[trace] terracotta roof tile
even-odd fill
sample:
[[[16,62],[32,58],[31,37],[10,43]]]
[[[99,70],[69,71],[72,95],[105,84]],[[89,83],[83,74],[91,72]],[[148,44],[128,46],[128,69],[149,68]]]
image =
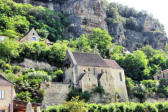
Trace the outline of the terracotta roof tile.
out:
[[[108,59],[104,59],[104,60],[108,66],[113,68],[116,69],[124,69],[120,67],[116,61]]]

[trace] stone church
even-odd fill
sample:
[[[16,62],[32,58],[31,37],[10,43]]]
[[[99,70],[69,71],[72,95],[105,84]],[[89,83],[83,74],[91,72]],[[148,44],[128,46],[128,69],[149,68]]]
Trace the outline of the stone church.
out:
[[[115,96],[117,94],[119,95],[122,101],[126,101],[128,98],[126,86],[125,81],[125,76],[124,71],[114,60],[104,59],[97,54],[88,53],[72,52],[69,50],[68,49],[67,53],[65,65],[65,78],[64,82],[73,84],[77,87],[82,89],[82,91],[90,91],[95,88],[99,86],[101,86],[104,88],[105,92],[109,93],[111,96]]]
[[[99,86],[101,86],[104,88],[105,92],[109,94],[108,101],[112,102],[116,101],[116,96],[120,96],[120,101],[127,101],[128,99],[127,91],[125,81],[125,76],[124,71],[114,60],[104,59],[97,54],[88,53],[72,52],[69,49],[67,52],[66,59],[64,63],[64,81],[60,83],[58,82],[47,82],[47,85],[50,85],[45,87],[46,83],[42,83],[41,87],[45,90],[45,94],[43,98],[43,104],[48,105],[54,105],[63,103],[64,99],[65,101],[67,97],[67,95],[70,91],[69,85],[73,85],[77,88],[82,89],[83,93],[85,91],[90,91],[91,93],[92,89],[94,89]],[[97,102],[97,98],[96,101],[92,101],[96,103]]]

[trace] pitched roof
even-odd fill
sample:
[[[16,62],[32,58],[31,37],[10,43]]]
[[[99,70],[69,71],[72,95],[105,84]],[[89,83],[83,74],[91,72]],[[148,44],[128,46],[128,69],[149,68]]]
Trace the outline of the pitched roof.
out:
[[[113,68],[116,69],[124,69],[120,67],[116,61],[108,59],[104,59],[104,60],[108,66]]]
[[[108,66],[105,62],[102,57],[101,57],[97,54],[87,53],[73,52],[72,53],[78,65],[88,66],[103,67],[108,67]]]
[[[28,34],[33,31],[37,33],[38,36],[38,34],[34,28],[33,28],[27,32],[20,40],[20,42],[24,42],[26,39]]]
[[[1,73],[0,76],[0,86],[13,86],[13,83],[12,83],[5,78]]]

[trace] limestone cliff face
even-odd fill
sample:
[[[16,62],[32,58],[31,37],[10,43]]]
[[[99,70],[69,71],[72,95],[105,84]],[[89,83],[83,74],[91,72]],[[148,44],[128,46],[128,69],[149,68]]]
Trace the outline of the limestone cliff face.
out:
[[[152,19],[150,17],[146,16],[141,16],[136,18],[138,25],[141,29],[140,31],[139,31],[132,29],[125,28],[123,24],[119,23],[112,23],[108,24],[108,28],[110,35],[112,35],[114,38],[114,42],[118,43],[118,44],[123,46],[127,48],[129,51],[133,51],[143,47],[144,46],[149,45],[156,49],[164,49],[166,45],[167,41],[167,36],[164,30],[164,27],[160,25],[156,25]]]
[[[70,26],[68,32],[67,37],[79,37],[82,33],[87,34],[91,32],[93,28],[97,27],[108,30],[110,35],[114,37],[114,42],[125,47],[130,51],[133,51],[142,47],[146,45],[151,45],[153,48],[158,49],[164,49],[167,42],[167,36],[164,30],[164,27],[154,19],[148,15],[140,13],[134,13],[135,10],[132,10],[128,8],[123,8],[123,6],[116,6],[112,3],[112,10],[108,12],[108,11],[103,8],[102,0],[15,0],[16,2],[29,3],[35,5],[40,5],[44,6],[53,10],[59,11],[63,13],[68,13],[69,15],[68,20],[69,18]],[[133,24],[131,24],[128,28],[129,22],[129,20],[133,20]],[[126,22],[122,23],[120,19],[117,18],[121,18]],[[110,22],[106,20],[110,18],[111,20],[115,20]],[[129,28],[129,27],[131,26],[135,26],[137,27]],[[115,10],[117,11],[119,12],[115,12]]]
[[[106,12],[102,5],[101,0],[63,0],[63,2],[60,2],[60,0],[48,0],[48,2],[40,2],[43,0],[14,0],[17,2],[21,2],[21,1],[25,3],[29,3],[35,5],[41,5],[49,8],[55,10],[60,11],[64,13],[68,13],[69,15],[68,19],[71,24],[68,32],[69,32],[67,36],[70,37],[77,37],[84,33],[87,34],[91,32],[93,28],[98,27],[103,29],[107,29],[107,26],[105,20],[106,16]]]

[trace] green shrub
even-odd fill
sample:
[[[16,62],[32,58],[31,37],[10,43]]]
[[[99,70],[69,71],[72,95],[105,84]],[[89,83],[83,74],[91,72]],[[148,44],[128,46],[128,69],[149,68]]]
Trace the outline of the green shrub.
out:
[[[80,89],[78,89],[74,87],[72,87],[70,93],[69,91],[67,100],[71,100],[73,96],[74,97],[79,96],[80,100],[83,99],[87,102],[87,100],[88,102],[91,96],[91,93],[87,91],[82,92],[82,90]]]
[[[158,112],[158,110],[155,106],[151,104],[147,104],[146,106],[146,110],[150,112]]]
[[[104,88],[101,86],[99,86],[97,87],[92,90],[94,92],[92,93],[97,93],[104,94],[105,92]]]
[[[5,74],[5,78],[13,83],[15,83],[17,79],[17,77],[12,73],[7,73],[9,74]]]
[[[142,104],[137,104],[134,110],[134,112],[147,112],[145,110],[145,106]]]
[[[102,107],[101,112],[108,112],[109,109],[108,106],[106,106],[106,105]]]
[[[58,112],[57,109],[57,107],[56,106],[52,106],[47,108],[46,112]]]
[[[95,112],[101,112],[103,105],[102,104],[98,104],[97,111]]]
[[[146,91],[146,90],[144,86],[142,85],[137,85],[133,87],[132,92],[133,90],[133,95],[140,99],[141,104],[144,100],[146,93],[145,95]]]
[[[97,104],[88,104],[88,112],[96,112],[97,108]]]
[[[6,66],[6,62],[0,59],[0,68],[3,70],[5,70]]]
[[[125,105],[123,104],[116,104],[116,112],[125,112]]]
[[[50,72],[52,73],[50,74],[52,78],[52,81],[55,82],[62,82],[63,80],[63,71],[60,69],[54,72]]]
[[[38,79],[42,81],[50,81],[51,79],[46,72],[42,71],[36,71],[34,72],[29,72],[28,74],[28,78],[31,79]]]
[[[17,73],[20,72],[21,68],[20,66],[12,66],[12,69],[13,73]]]
[[[116,109],[114,104],[110,104],[109,107],[109,112],[116,112]]]
[[[164,104],[162,103],[159,103],[155,104],[155,106],[158,110],[158,112],[164,112]]]
[[[163,110],[164,108],[164,112],[168,112],[168,103],[165,103],[164,106]]]
[[[125,110],[125,112],[133,112],[134,108],[133,110],[134,107],[129,105],[126,105]]]
[[[82,101],[78,100],[80,99],[75,99],[73,98],[72,100],[65,103],[65,105],[54,106],[50,107],[47,108],[47,112],[168,112],[168,103],[158,103],[154,104],[150,103],[132,103],[128,102],[124,103],[112,103],[107,105],[97,104],[86,104]],[[82,109],[83,111],[80,110]],[[77,98],[79,98],[78,96]]]
[[[69,112],[67,108],[65,106],[61,105],[60,107],[59,105],[59,112]]]
[[[164,79],[162,79],[160,80],[159,89],[159,93],[162,93],[166,96],[168,96],[168,85],[167,87],[168,83],[168,80]]]

